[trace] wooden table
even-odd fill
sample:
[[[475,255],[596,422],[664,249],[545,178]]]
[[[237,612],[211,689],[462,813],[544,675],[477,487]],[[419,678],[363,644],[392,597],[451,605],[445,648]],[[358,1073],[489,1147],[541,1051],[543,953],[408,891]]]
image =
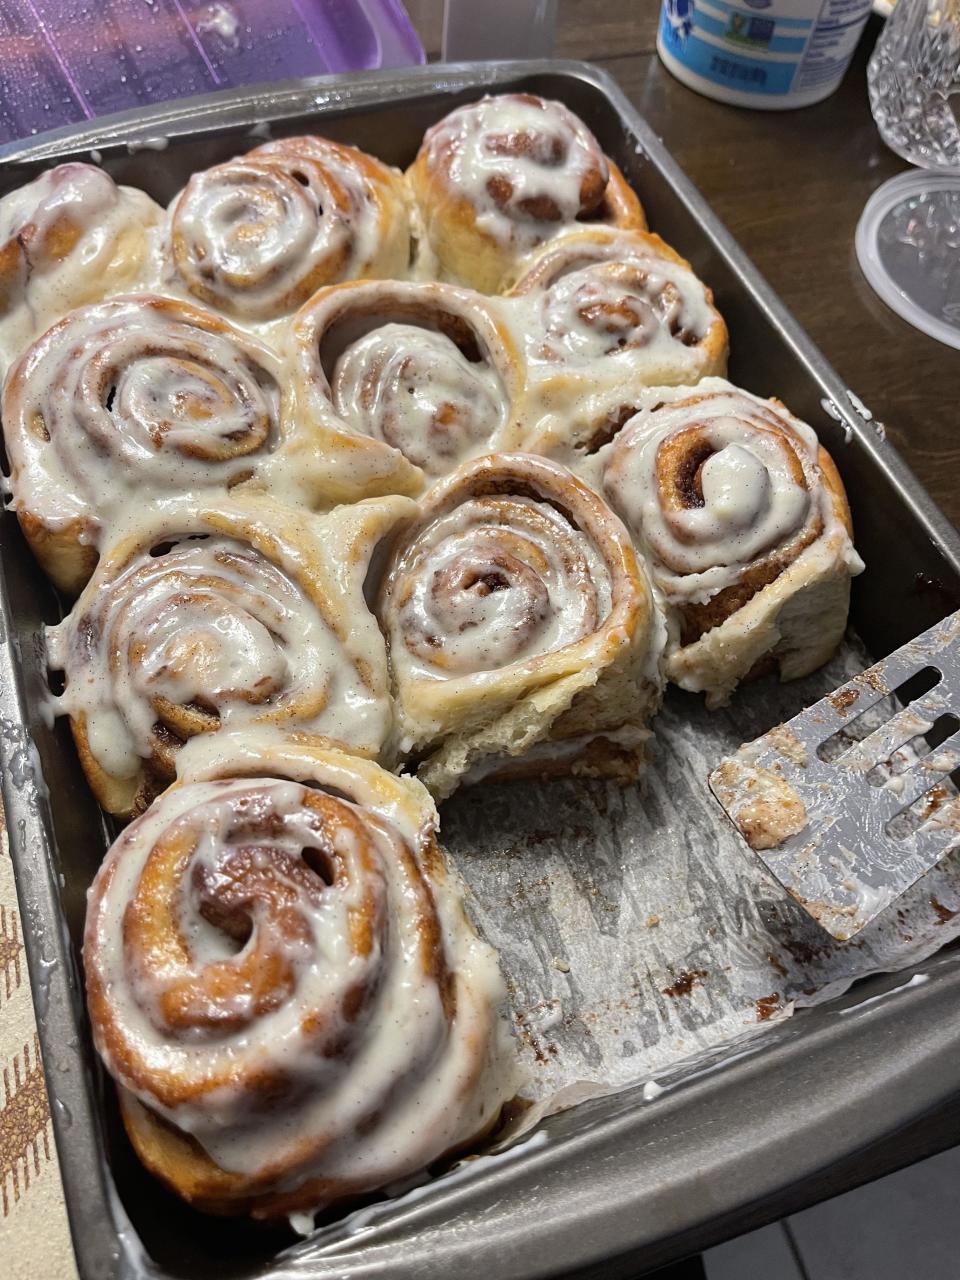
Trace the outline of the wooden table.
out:
[[[595,61],[609,70],[844,380],[886,426],[889,436],[947,515],[960,525],[960,487],[956,484],[960,452],[960,427],[955,418],[960,376],[960,353],[912,329],[878,299],[861,274],[854,251],[854,231],[868,197],[880,184],[908,166],[883,145],[871,117],[866,92],[866,64],[881,23],[873,18],[839,91],[821,104],[796,111],[764,112],[726,106],[696,94],[671,77],[654,53],[659,0],[559,0],[556,55]],[[439,50],[439,0],[408,0],[408,7],[430,52]]]

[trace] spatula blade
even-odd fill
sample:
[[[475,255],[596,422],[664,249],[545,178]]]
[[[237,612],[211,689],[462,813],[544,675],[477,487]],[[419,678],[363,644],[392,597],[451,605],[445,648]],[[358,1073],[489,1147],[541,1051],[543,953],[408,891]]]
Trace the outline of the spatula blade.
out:
[[[710,789],[740,833],[782,885],[826,931],[842,942],[853,937],[960,843],[960,799],[951,777],[960,763],[960,611],[912,641],[803,712],[725,758],[709,776]],[[906,707],[893,694],[912,699]]]

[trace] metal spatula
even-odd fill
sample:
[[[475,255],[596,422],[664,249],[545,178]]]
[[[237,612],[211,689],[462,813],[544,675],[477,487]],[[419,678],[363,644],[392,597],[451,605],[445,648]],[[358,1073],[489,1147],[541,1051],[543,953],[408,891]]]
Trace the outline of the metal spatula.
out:
[[[960,842],[960,798],[952,775],[960,765],[960,611],[913,640],[797,716],[725,758],[708,778],[712,792],[740,832],[774,875],[820,925],[840,941],[853,937]]]

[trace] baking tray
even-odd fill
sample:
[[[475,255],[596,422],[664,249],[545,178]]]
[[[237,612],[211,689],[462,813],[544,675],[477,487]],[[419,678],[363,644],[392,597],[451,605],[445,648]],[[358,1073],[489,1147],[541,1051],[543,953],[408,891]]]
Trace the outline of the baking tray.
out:
[[[109,836],[79,770],[66,728],[45,723],[42,625],[59,617],[59,604],[26,550],[11,514],[0,525],[0,746],[4,797],[55,1134],[79,1269],[85,1280],[140,1276],[410,1278],[632,1276],[959,1140],[960,956],[951,948],[925,963],[923,984],[910,984],[903,974],[867,980],[838,1000],[804,1011],[749,1040],[674,1070],[656,1107],[644,1106],[642,1086],[591,1099],[543,1121],[535,1134],[503,1154],[482,1159],[354,1222],[293,1246],[280,1230],[208,1219],[180,1205],[145,1174],[130,1151],[90,1045],[76,955],[88,887]],[[641,195],[652,223],[712,286],[734,337],[731,379],[779,394],[795,412],[813,422],[836,459],[852,501],[858,544],[872,569],[854,582],[852,621],[875,658],[881,656],[960,605],[960,540],[884,438],[884,432],[806,338],[613,82],[598,68],[574,62],[536,61],[432,68],[338,80],[326,78],[231,92],[102,120],[1,149],[0,194],[49,165],[95,152],[112,175],[166,202],[193,172],[257,143],[256,127],[268,120],[275,135],[312,129],[357,144],[398,165],[409,162],[426,127],[455,106],[488,91],[525,90],[561,99],[583,117]]]

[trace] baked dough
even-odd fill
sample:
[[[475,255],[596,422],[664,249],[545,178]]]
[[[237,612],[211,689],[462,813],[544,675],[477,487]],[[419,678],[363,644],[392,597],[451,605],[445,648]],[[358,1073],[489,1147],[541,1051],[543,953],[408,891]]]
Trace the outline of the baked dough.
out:
[[[182,500],[142,514],[105,549],[96,572],[65,621],[47,630],[48,664],[66,676],[58,710],[68,714],[81,762],[98,801],[108,812],[123,817],[140,812],[174,777],[179,750],[192,737],[265,724],[326,735],[360,755],[377,757],[391,729],[391,713],[383,639],[362,593],[371,556],[399,519],[411,513],[412,503],[400,497],[372,500],[319,518],[259,497],[204,502]]]
[[[515,274],[519,263],[531,250],[582,220],[641,229],[646,225],[640,201],[583,123],[565,105],[528,94],[508,94],[485,98],[455,110],[428,130],[408,176],[427,240],[445,277],[490,293],[501,291]]]
[[[648,720],[660,701],[659,653],[663,637],[646,577],[620,521],[588,487],[560,466],[527,454],[484,456],[467,464],[424,495],[417,518],[399,531],[377,609],[387,638],[397,712],[396,751],[398,758],[419,762],[419,775],[437,798],[448,795],[461,781],[516,774],[584,773],[634,779],[644,765]]]
[[[526,382],[523,362],[498,303],[472,291],[440,283],[368,282],[336,286],[320,291],[297,315],[292,331],[286,376],[288,419],[309,424],[321,437],[317,500],[328,504],[380,492],[414,493],[470,457],[496,449],[517,448],[524,431]]]
[[[526,354],[530,427],[524,447],[571,465],[602,446],[633,412],[633,397],[648,385],[692,384],[704,376],[725,374],[729,344],[726,326],[713,304],[712,292],[697,279],[689,264],[655,234],[596,227],[566,233],[535,255],[506,297],[511,323]]]
[[[88,1005],[96,1047],[120,1088],[122,1113],[132,1144],[148,1169],[189,1202],[209,1211],[271,1217],[320,1209],[405,1178],[488,1131],[518,1083],[509,1037],[498,1011],[505,994],[494,951],[474,934],[435,838],[436,811],[420,784],[317,741],[220,738],[112,845],[91,889],[84,944]]]
[[[243,322],[267,322],[292,313],[320,287],[344,280],[405,275],[410,260],[410,223],[407,191],[401,173],[356,148],[310,135],[271,141],[223,164],[198,172],[171,204],[169,264],[173,279],[197,299]]]
[[[652,388],[639,399],[637,414],[589,465],[600,487],[633,532],[672,625],[666,664],[668,678],[687,689],[706,692],[709,705],[722,705],[741,680],[775,669],[785,681],[806,675],[828,660],[841,640],[848,618],[850,579],[864,567],[854,549],[849,508],[836,466],[811,429],[776,400],[765,400],[719,379],[706,379],[694,388]]]

